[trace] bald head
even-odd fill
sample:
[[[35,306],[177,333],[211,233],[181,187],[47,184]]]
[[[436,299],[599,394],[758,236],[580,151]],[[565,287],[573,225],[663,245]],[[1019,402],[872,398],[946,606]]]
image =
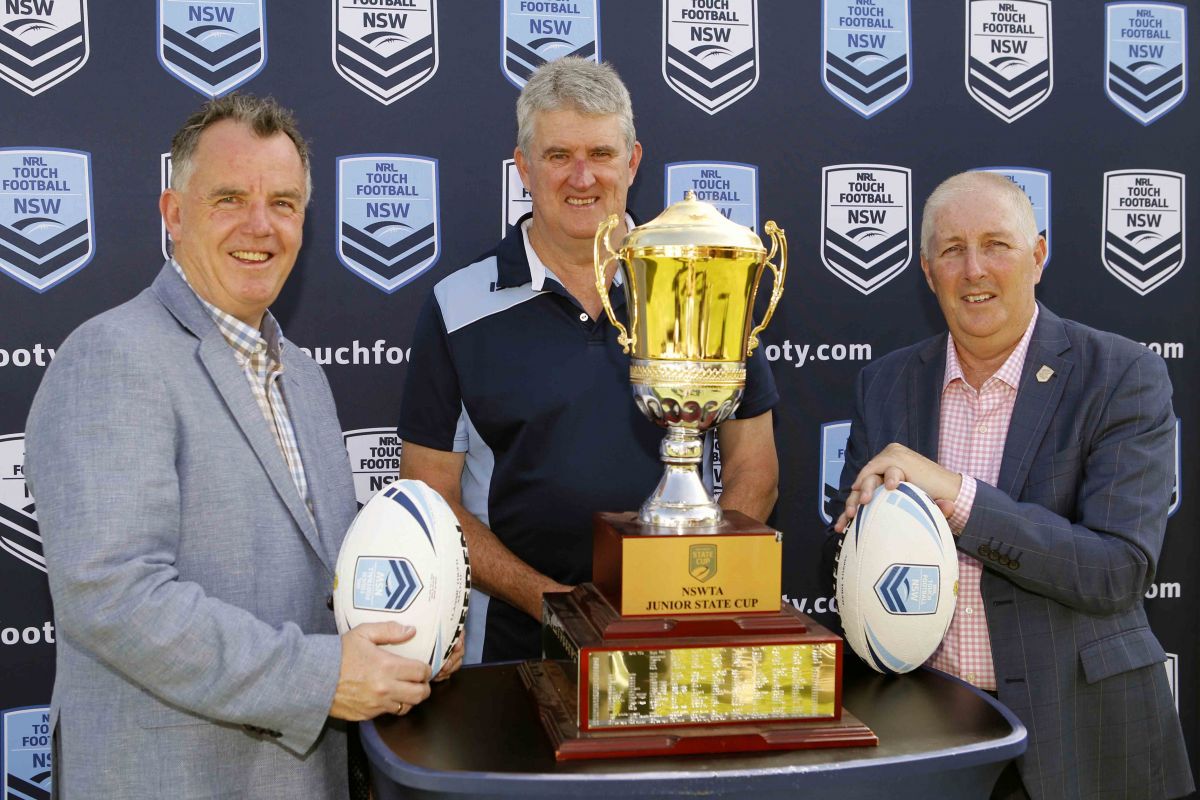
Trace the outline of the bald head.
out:
[[[1006,204],[1013,213],[1013,219],[1031,247],[1035,244],[1039,236],[1033,208],[1024,190],[1003,175],[984,171],[968,171],[951,176],[936,187],[927,199],[923,210],[921,232],[921,254],[926,257],[930,257],[929,248],[936,234],[937,217],[941,210],[962,200],[966,197],[988,197],[998,204]]]

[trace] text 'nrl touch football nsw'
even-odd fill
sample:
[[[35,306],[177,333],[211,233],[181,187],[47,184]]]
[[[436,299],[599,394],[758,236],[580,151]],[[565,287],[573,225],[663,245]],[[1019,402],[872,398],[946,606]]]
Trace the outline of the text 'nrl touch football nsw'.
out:
[[[763,226],[773,245],[768,253],[759,236],[688,193],[651,222],[630,231],[615,251],[609,238],[620,219],[614,215],[600,225],[595,238],[595,271],[600,299],[607,301],[607,268],[615,260],[622,270],[629,318],[622,323],[606,301],[606,311],[629,358],[633,401],[644,415],[666,430],[661,448],[664,476],[639,511],[596,513],[593,528],[593,580],[567,593],[546,593],[543,605],[543,660],[525,662],[520,668],[558,760],[878,744],[874,733],[841,707],[842,639],[781,602],[782,533],[738,513],[721,510],[698,476],[706,436],[736,411],[745,389],[747,361],[779,301],[786,276],[786,238],[772,221]],[[752,320],[761,279],[768,268],[773,273],[772,290],[761,323]]]

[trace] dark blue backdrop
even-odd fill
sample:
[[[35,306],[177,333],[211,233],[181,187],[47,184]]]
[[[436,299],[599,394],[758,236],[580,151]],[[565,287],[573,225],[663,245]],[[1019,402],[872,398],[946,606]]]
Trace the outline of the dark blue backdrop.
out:
[[[513,151],[517,86],[539,59],[596,52],[615,65],[631,88],[645,158],[629,203],[643,220],[662,209],[668,164],[692,163],[727,213],[758,224],[773,218],[787,231],[793,257],[781,310],[765,338],[783,398],[777,413],[782,495],[773,521],[785,532],[785,596],[812,614],[829,612],[814,565],[822,528],[822,474],[837,475],[837,421],[846,419],[852,378],[865,361],[938,330],[942,323],[915,256],[920,203],[939,180],[964,168],[1005,167],[1015,171],[1044,213],[1053,252],[1038,295],[1059,313],[1146,343],[1168,359],[1181,426],[1180,489],[1148,610],[1171,661],[1185,731],[1197,758],[1197,587],[1196,424],[1197,280],[1184,254],[1195,216],[1186,203],[1186,176],[1199,168],[1197,105],[1186,93],[1197,58],[1186,48],[1198,4],[965,0],[805,0],[594,0],[351,0],[301,3],[259,2],[4,0],[0,19],[0,321],[0,684],[6,778],[46,783],[39,709],[48,705],[53,677],[53,628],[33,505],[20,474],[26,411],[54,348],[83,320],[132,296],[149,282],[163,261],[157,203],[170,135],[205,96],[243,86],[294,107],[313,147],[315,192],[306,223],[304,252],[275,310],[289,336],[326,363],[364,494],[389,478],[397,449],[385,430],[395,422],[416,309],[435,281],[489,247],[523,203],[503,164]],[[389,211],[412,227],[384,226],[373,242],[343,240],[341,221],[366,224],[386,210],[338,183],[340,157],[387,153],[415,190]],[[838,186],[861,174],[885,185],[889,200],[839,202]],[[1118,202],[1132,187],[1155,201],[1139,218]]]

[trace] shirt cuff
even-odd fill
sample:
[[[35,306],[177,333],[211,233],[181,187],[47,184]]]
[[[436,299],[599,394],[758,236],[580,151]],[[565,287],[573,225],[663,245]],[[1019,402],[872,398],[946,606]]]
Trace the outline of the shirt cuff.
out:
[[[969,519],[976,493],[976,480],[963,472],[961,486],[954,504],[954,511],[947,521],[952,532],[956,535],[960,534]]]

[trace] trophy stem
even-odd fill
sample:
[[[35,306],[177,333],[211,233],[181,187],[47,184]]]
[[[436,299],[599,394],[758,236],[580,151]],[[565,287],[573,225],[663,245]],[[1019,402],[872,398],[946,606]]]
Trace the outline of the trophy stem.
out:
[[[721,509],[704,486],[698,470],[703,454],[703,432],[681,427],[670,427],[660,447],[661,458],[667,467],[656,489],[641,507],[638,519],[645,524],[667,528],[683,529],[717,525],[724,519]]]

